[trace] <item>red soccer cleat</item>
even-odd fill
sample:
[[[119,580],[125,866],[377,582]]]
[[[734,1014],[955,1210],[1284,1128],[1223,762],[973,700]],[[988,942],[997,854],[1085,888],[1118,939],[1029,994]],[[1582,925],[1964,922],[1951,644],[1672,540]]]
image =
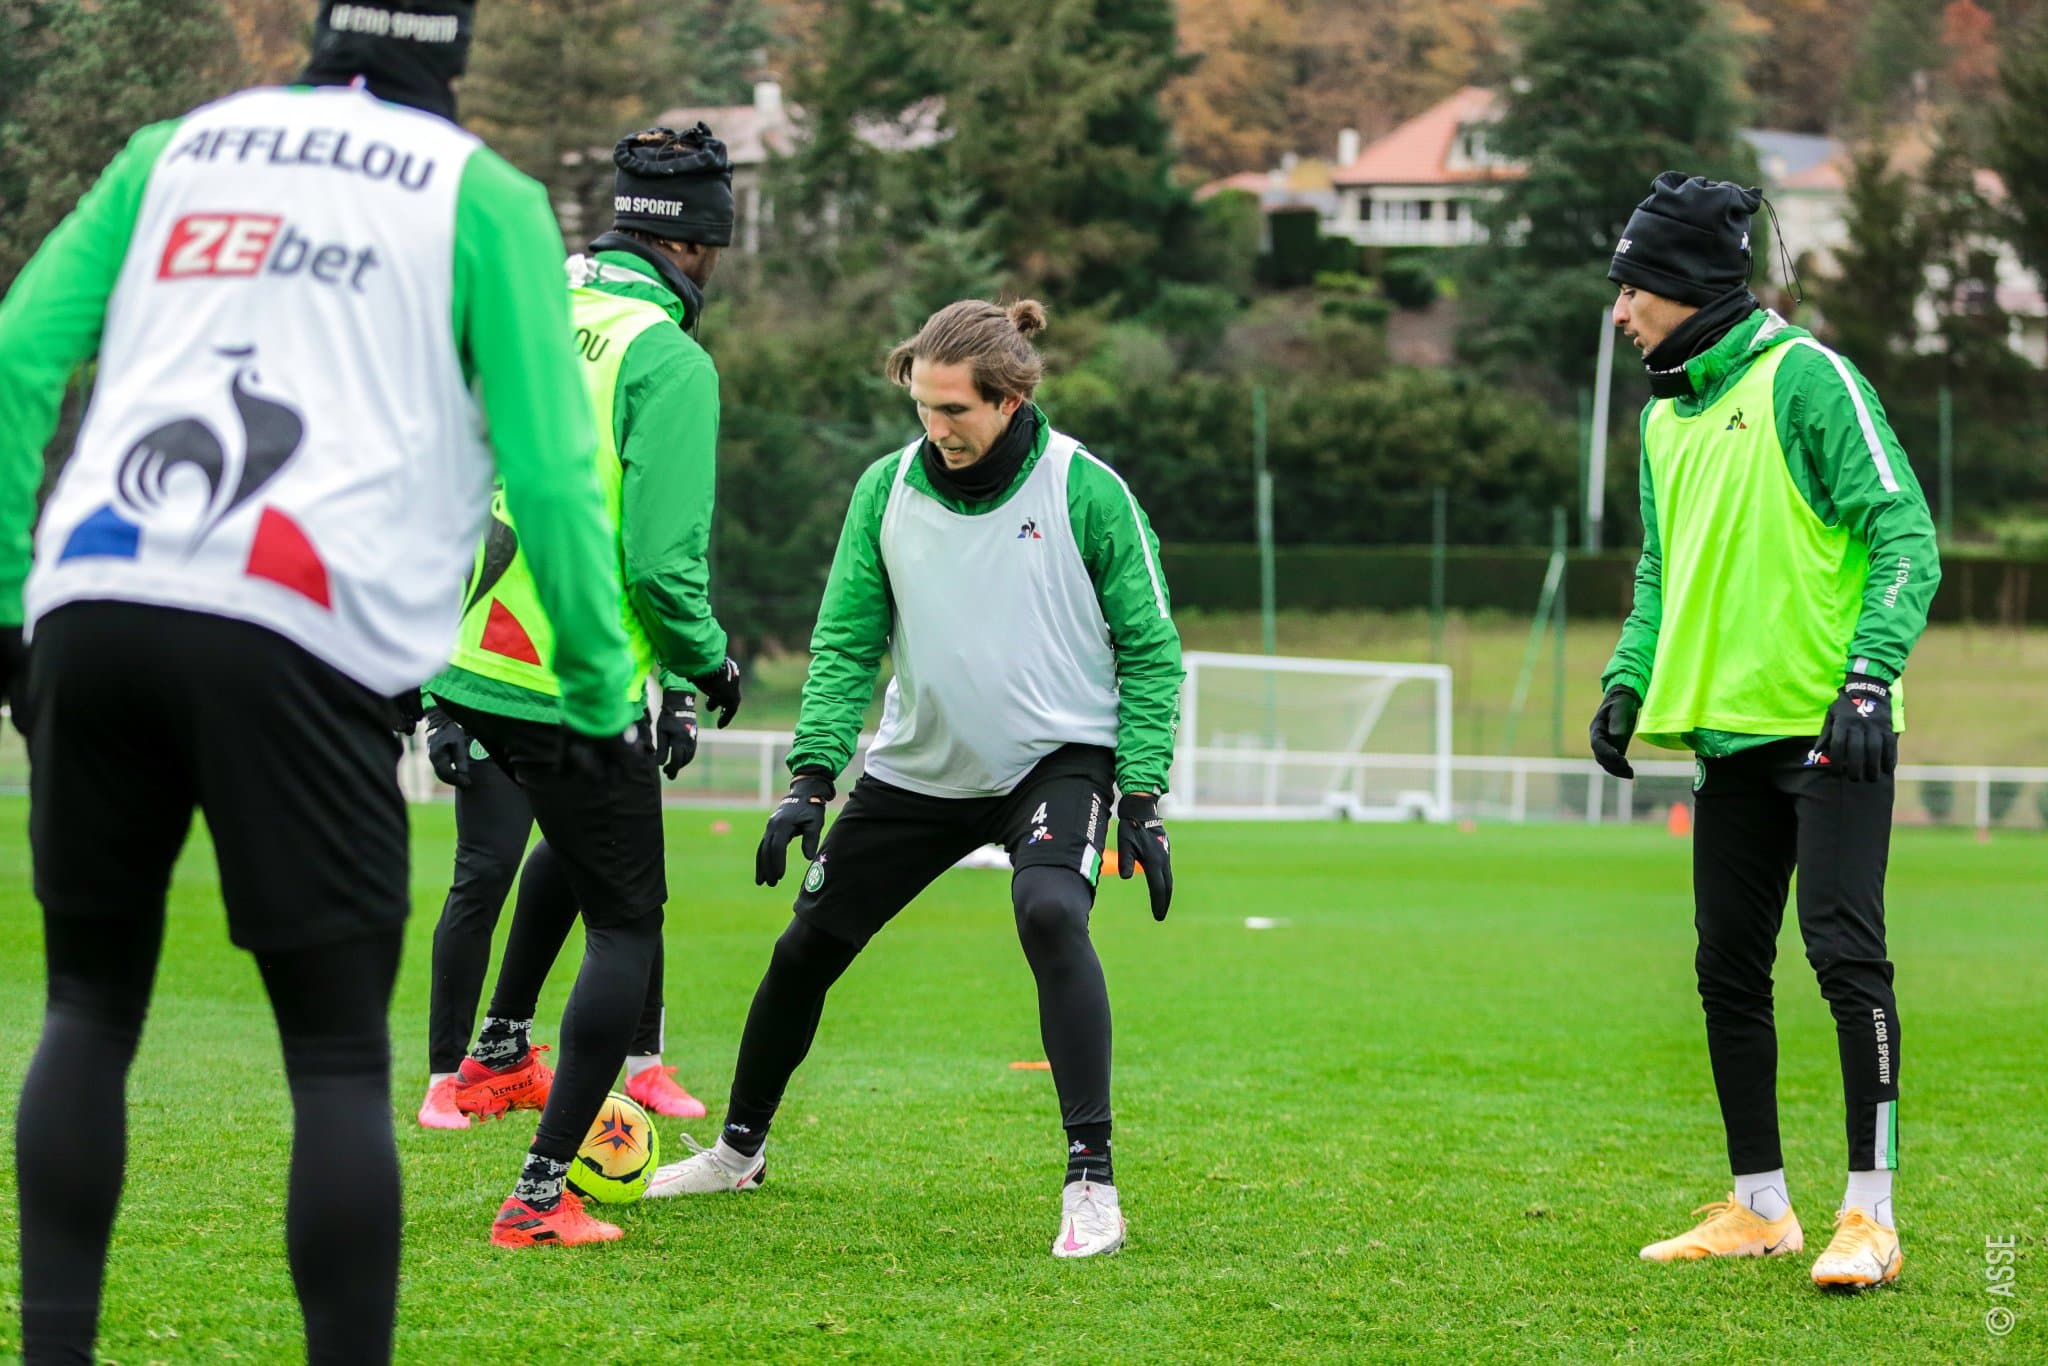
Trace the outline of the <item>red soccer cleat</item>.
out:
[[[647,1110],[666,1116],[684,1118],[704,1118],[707,1113],[705,1105],[673,1078],[677,1068],[673,1066],[656,1066],[646,1068],[628,1078],[625,1090],[627,1096]]]
[[[502,1206],[491,1229],[490,1241],[493,1246],[512,1248],[553,1245],[570,1246],[616,1240],[623,1236],[623,1230],[617,1226],[594,1219],[586,1213],[580,1199],[574,1192],[565,1189],[556,1210],[543,1212],[514,1197],[509,1197]]]
[[[459,1111],[484,1118],[495,1118],[512,1109],[542,1109],[547,1101],[554,1071],[538,1056],[549,1049],[544,1045],[531,1045],[525,1059],[508,1069],[498,1072],[466,1055],[455,1076],[454,1104]]]

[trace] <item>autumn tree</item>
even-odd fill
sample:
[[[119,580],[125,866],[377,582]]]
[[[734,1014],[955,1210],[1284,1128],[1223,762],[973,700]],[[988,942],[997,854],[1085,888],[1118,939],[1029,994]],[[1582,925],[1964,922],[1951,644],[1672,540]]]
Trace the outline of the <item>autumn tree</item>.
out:
[[[1539,0],[1514,27],[1523,49],[1502,118],[1489,135],[1489,146],[1526,168],[1483,213],[1490,240],[1469,262],[1475,296],[1463,340],[1468,352],[1505,370],[1571,387],[1590,382],[1602,309],[1613,293],[1605,267],[1629,217],[1659,172],[1671,169],[1754,184],[1752,156],[1736,134],[1740,114],[1731,46],[1711,0]]]

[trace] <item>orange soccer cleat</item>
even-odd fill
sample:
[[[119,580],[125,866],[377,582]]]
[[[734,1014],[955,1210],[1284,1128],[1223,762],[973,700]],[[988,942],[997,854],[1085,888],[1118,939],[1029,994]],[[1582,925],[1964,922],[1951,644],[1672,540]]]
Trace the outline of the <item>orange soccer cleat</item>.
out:
[[[1799,1252],[1803,1247],[1803,1234],[1795,1214],[1789,1209],[1776,1220],[1766,1220],[1730,1195],[1726,1200],[1708,1203],[1693,1212],[1708,1216],[1690,1231],[1643,1248],[1640,1255],[1643,1260],[1665,1262],[1712,1257],[1781,1255]]]
[[[460,1112],[485,1118],[495,1118],[512,1109],[541,1109],[545,1105],[553,1079],[553,1070],[539,1057],[549,1046],[533,1044],[522,1061],[503,1071],[494,1070],[470,1057],[464,1058],[455,1077],[454,1104]]]
[[[571,1246],[616,1240],[623,1236],[623,1229],[588,1216],[577,1193],[564,1189],[557,1207],[551,1211],[540,1211],[516,1197],[507,1197],[491,1228],[490,1241],[493,1246],[512,1248],[554,1245]]]

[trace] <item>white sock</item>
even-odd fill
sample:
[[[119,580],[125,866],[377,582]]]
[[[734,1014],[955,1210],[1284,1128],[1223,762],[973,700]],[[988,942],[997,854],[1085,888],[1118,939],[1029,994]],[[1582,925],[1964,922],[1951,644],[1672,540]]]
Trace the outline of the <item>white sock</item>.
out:
[[[1780,1218],[1790,1209],[1787,1193],[1787,1182],[1784,1168],[1748,1175],[1738,1174],[1734,1176],[1734,1195],[1737,1203],[1745,1205],[1760,1217],[1770,1221]]]
[[[1894,1172],[1888,1169],[1864,1171],[1849,1171],[1842,1208],[1862,1210],[1883,1227],[1894,1228],[1892,1196]]]
[[[430,1089],[442,1081],[457,1075],[452,1072],[434,1072],[430,1073],[429,1084]]]
[[[630,1078],[649,1068],[661,1066],[661,1055],[657,1053],[648,1055],[629,1055],[625,1061],[625,1075]]]
[[[758,1155],[751,1156],[742,1152],[731,1145],[722,1135],[713,1149],[713,1154],[722,1166],[736,1176],[744,1174],[755,1165]]]

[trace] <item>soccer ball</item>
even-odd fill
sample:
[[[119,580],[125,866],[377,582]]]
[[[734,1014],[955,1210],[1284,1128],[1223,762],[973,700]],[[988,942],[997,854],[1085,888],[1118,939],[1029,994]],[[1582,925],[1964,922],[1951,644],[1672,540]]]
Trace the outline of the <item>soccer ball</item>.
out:
[[[658,1135],[647,1112],[637,1103],[616,1091],[606,1096],[584,1142],[570,1164],[567,1184],[586,1198],[605,1204],[627,1204],[642,1197],[658,1164],[659,1148]]]

